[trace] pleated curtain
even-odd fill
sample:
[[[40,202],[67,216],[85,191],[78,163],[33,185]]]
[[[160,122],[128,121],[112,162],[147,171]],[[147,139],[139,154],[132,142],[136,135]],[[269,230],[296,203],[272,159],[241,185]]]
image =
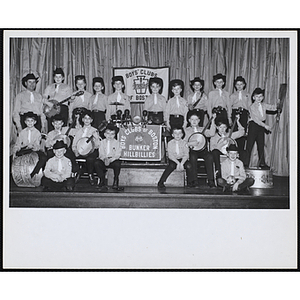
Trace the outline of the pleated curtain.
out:
[[[170,79],[180,78],[185,82],[184,95],[186,97],[190,89],[189,84],[190,80],[197,76],[201,77],[205,82],[204,89],[206,93],[213,89],[212,80],[214,74],[221,73],[227,76],[226,90],[230,93],[234,92],[233,81],[238,76],[242,76],[246,79],[248,92],[252,93],[257,86],[266,89],[265,98],[266,103],[275,104],[278,99],[280,84],[285,83],[289,85],[289,38],[165,38],[127,38],[10,38],[10,45],[10,112],[12,113],[15,97],[23,88],[21,82],[22,77],[31,72],[36,72],[40,77],[36,91],[42,94],[46,86],[53,82],[53,70],[57,67],[62,67],[66,75],[65,82],[75,90],[74,75],[84,74],[87,79],[87,90],[92,93],[92,78],[98,76],[103,77],[106,87],[106,95],[112,93],[111,81],[114,67],[133,67],[137,66],[160,67],[170,66]],[[273,147],[274,138],[273,133],[266,135],[265,151],[266,163],[270,162],[272,149],[276,149],[274,161],[275,168],[274,175],[289,176],[289,92],[287,94],[279,124],[279,128],[275,147]],[[11,143],[13,144],[16,138],[16,130],[11,120]],[[268,115],[266,122],[272,127],[275,123],[275,115]],[[251,160],[251,166],[258,162],[255,148]]]

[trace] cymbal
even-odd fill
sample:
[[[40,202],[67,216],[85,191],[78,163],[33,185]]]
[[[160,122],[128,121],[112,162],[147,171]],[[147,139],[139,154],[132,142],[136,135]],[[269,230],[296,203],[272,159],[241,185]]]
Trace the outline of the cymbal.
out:
[[[119,102],[112,102],[108,104],[110,105],[123,106],[124,106],[124,104]]]

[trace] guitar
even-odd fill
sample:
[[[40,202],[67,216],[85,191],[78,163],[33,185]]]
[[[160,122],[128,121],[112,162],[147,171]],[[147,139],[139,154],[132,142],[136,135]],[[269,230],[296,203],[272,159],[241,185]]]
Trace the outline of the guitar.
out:
[[[60,113],[61,109],[60,105],[70,100],[71,98],[83,95],[85,93],[82,91],[78,91],[67,98],[61,101],[54,100],[54,99],[49,100],[47,101],[53,103],[53,105],[52,107],[48,106],[50,105],[44,104],[43,111],[46,117],[51,118],[51,117]]]
[[[202,98],[204,91],[202,91],[200,95],[200,97],[195,103],[191,104],[188,105],[189,110],[193,110],[195,108]]]

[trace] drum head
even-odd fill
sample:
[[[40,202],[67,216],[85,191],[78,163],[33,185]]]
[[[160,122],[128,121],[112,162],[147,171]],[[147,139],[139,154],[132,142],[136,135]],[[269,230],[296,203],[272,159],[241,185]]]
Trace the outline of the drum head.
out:
[[[88,137],[84,137],[84,138],[79,139],[77,143],[77,151],[79,152],[80,156],[86,156],[93,152],[94,150],[95,145],[93,139],[92,139],[88,142],[87,142],[89,138]]]
[[[141,121],[141,117],[137,115],[138,116],[133,117],[132,121],[134,122],[132,123],[139,124]]]
[[[195,145],[191,147],[192,150],[197,151],[203,150],[206,146],[207,141],[205,136],[201,133],[199,132],[195,132],[197,133],[194,133],[189,137],[188,142],[191,142],[195,144]]]

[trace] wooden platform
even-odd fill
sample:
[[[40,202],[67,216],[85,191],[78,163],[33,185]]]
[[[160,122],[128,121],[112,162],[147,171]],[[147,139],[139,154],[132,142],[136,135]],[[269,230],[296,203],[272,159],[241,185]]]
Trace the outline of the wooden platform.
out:
[[[152,209],[287,209],[290,207],[289,190],[289,177],[273,177],[274,187],[270,189],[251,188],[250,193],[245,192],[235,193],[228,192],[223,193],[221,188],[208,188],[204,180],[200,180],[201,188],[173,187],[170,183],[166,183],[167,188],[163,191],[158,190],[156,186],[125,186],[124,192],[116,192],[110,188],[107,192],[100,192],[98,188],[90,185],[86,178],[80,180],[77,184],[74,192],[43,192],[43,187],[31,188],[23,188],[17,187],[11,181],[9,203],[10,207],[44,208],[124,208],[137,209],[135,208]]]

